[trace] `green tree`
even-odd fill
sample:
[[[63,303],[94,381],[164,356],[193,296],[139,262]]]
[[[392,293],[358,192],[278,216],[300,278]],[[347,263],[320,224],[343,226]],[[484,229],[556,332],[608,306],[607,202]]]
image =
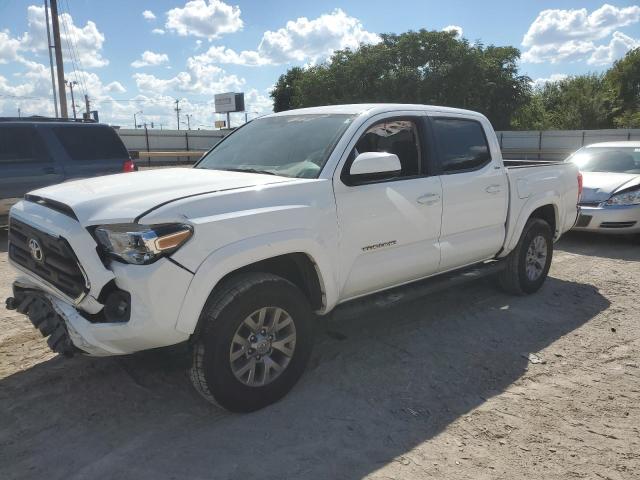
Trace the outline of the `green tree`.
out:
[[[612,126],[611,96],[608,91],[602,74],[589,74],[587,75],[576,76],[545,84],[540,94],[545,113],[547,128],[560,129],[593,129],[608,128]]]
[[[284,74],[280,76],[275,86],[270,95],[274,102],[273,108],[275,113],[276,112],[295,108],[295,102],[296,82],[301,78],[303,71],[300,67],[293,67]]]
[[[473,109],[485,113],[497,128],[507,128],[515,111],[527,102],[531,93],[530,78],[518,74],[519,49],[511,47],[500,47],[472,44],[450,32],[420,30],[416,32],[410,31],[399,35],[383,33],[381,42],[374,45],[364,45],[355,50],[336,51],[326,63],[302,69],[296,67],[281,76],[272,93],[275,110],[331,104],[374,102],[422,103]]]
[[[611,69],[605,74],[605,79],[613,97],[613,108],[614,122],[618,127],[635,128],[640,128],[640,47],[628,52],[624,58],[614,63]]]

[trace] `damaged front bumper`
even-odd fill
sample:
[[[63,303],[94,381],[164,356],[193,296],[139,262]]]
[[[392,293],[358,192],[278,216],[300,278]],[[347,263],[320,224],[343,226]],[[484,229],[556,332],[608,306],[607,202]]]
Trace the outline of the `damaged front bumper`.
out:
[[[48,340],[53,350],[68,356],[78,351],[97,356],[119,355],[181,343],[189,338],[189,334],[175,329],[179,312],[193,277],[192,273],[165,258],[148,265],[132,265],[114,262],[105,265],[96,251],[95,241],[77,221],[40,205],[21,201],[12,211],[12,216],[49,236],[64,238],[72,249],[86,275],[87,289],[81,298],[69,298],[35,272],[14,261],[11,254],[12,248],[10,231],[9,260],[19,273],[14,285],[14,294],[6,306],[23,312]],[[114,320],[105,307],[110,305],[109,299],[113,292],[125,294],[127,301],[127,316]]]
[[[61,312],[55,308],[55,301],[52,297],[40,291],[24,288],[14,286],[14,297],[11,297],[6,300],[6,308],[9,310],[15,310],[27,316],[35,328],[39,330],[43,337],[48,337],[47,342],[51,350],[64,356],[69,357],[80,351],[74,344],[72,340],[64,318]]]

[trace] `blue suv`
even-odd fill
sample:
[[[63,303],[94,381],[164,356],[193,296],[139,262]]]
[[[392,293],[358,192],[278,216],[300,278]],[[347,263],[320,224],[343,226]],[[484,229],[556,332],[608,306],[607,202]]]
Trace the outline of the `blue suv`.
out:
[[[0,118],[0,223],[6,217],[12,205],[30,191],[50,185],[70,180],[138,170],[122,141],[113,128],[107,125],[90,122],[60,119],[38,118]]]

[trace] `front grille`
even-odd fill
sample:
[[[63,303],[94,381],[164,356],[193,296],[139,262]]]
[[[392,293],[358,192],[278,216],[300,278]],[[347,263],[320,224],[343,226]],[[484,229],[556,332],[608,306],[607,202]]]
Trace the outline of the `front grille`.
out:
[[[56,237],[36,229],[14,218],[10,218],[9,227],[9,258],[17,264],[28,270],[58,290],[71,298],[76,299],[86,292],[87,288],[85,279],[74,252],[66,240],[60,237]]]
[[[619,228],[627,228],[632,227],[637,223],[634,221],[629,221],[627,222],[604,222],[600,224],[600,228],[614,228],[612,229]]]
[[[589,224],[592,218],[592,216],[586,215],[581,214],[578,219],[575,226],[578,227],[587,227]]]
[[[603,202],[591,201],[582,201],[584,202],[579,202],[579,206],[592,207],[597,207]]]

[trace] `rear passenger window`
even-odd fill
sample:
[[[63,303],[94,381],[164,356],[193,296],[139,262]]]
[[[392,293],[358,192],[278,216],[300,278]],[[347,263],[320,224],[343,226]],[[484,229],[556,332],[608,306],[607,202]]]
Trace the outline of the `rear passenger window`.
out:
[[[365,132],[356,145],[352,156],[352,160],[358,154],[366,152],[382,152],[391,153],[397,155],[401,165],[400,177],[413,176],[421,174],[421,164],[420,145],[418,131],[416,124],[410,120],[391,120],[376,124],[371,127]]]
[[[71,159],[79,161],[104,160],[115,159],[123,160],[128,158],[128,153],[117,133],[112,128],[104,126],[65,126],[52,128],[55,134],[71,158]]]
[[[487,164],[491,159],[488,143],[481,124],[474,120],[443,118],[433,118],[432,122],[434,134],[439,145],[440,155],[440,165],[444,173],[453,173],[460,171],[477,169]]]
[[[42,143],[37,133],[33,127],[18,127],[10,126],[6,127],[0,126],[0,163],[13,163],[36,162],[46,161],[47,159],[43,152],[43,148]]]

